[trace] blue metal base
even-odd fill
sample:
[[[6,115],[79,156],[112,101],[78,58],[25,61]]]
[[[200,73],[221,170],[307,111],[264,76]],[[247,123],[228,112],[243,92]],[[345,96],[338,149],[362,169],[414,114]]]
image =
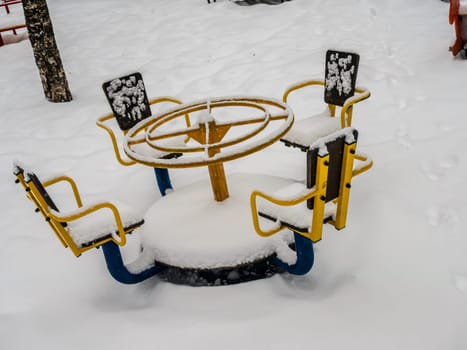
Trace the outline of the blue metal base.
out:
[[[309,239],[299,234],[294,232],[295,248],[297,255],[297,259],[295,265],[290,265],[284,262],[278,258],[274,258],[274,264],[279,268],[291,274],[298,275],[303,275],[309,272],[313,266],[314,260],[314,255],[313,242]]]
[[[102,247],[108,270],[112,277],[119,282],[125,284],[135,284],[143,281],[157,274],[160,279],[177,284],[182,284],[194,286],[215,286],[235,284],[270,277],[277,273],[287,272],[296,275],[304,275],[310,271],[314,262],[314,254],[312,241],[294,232],[295,243],[293,247],[297,254],[297,259],[295,265],[289,265],[278,258],[275,254],[265,258],[254,261],[250,263],[236,266],[208,269],[189,269],[165,265],[155,261],[155,265],[137,274],[131,273],[126,267],[121,256],[120,247],[113,242],[105,243]]]
[[[126,284],[135,284],[143,281],[155,275],[164,270],[164,267],[159,265],[155,265],[137,274],[131,273],[126,267],[121,256],[120,249],[118,245],[111,241],[101,246],[103,251],[104,256],[107,266],[109,272],[114,279],[121,283]]]
[[[236,266],[211,269],[190,269],[168,266],[158,275],[160,279],[173,283],[195,286],[214,286],[235,284],[260,279],[271,277],[277,273],[287,272],[296,275],[304,275],[310,271],[314,262],[314,253],[312,241],[294,232],[294,237],[295,243],[290,247],[296,251],[297,259],[295,265],[289,265],[278,258],[275,254],[265,258],[254,261],[250,263]]]
[[[160,192],[162,196],[166,196],[166,191],[173,188],[171,183],[169,174],[168,169],[164,168],[154,168],[154,170],[158,187]]]

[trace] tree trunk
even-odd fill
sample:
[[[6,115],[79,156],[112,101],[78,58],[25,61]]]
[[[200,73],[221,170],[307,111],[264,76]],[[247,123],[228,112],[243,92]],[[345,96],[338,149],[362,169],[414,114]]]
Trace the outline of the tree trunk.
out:
[[[55,40],[52,23],[49,14],[46,0],[23,0],[23,8],[30,41],[33,49],[34,56],[39,72],[45,96],[50,102],[68,102],[72,100],[72,96],[70,92],[57,45]]]

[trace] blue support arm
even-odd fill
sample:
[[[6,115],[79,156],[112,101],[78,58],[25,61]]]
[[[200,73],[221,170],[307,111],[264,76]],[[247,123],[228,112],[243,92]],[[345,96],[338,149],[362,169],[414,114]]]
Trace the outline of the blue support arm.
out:
[[[273,261],[276,266],[282,269],[291,274],[298,275],[303,275],[309,272],[313,265],[314,261],[314,257],[313,242],[309,239],[299,234],[294,232],[295,246],[297,257],[296,263],[294,265],[290,265],[284,262],[276,257]]]
[[[136,274],[129,271],[125,265],[122,258],[119,246],[111,241],[101,246],[103,251],[104,256],[107,266],[109,272],[114,279],[123,284],[135,284],[143,281],[155,275],[164,269],[165,267],[156,265],[152,266],[145,270],[141,272]]]

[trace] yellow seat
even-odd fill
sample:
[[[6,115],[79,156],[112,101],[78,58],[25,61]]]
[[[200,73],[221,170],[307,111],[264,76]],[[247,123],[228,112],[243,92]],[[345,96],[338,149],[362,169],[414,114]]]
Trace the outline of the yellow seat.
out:
[[[288,146],[297,147],[305,151],[317,140],[338,130],[343,128],[352,126],[353,107],[357,103],[370,97],[370,92],[364,87],[355,87],[359,61],[359,57],[357,54],[327,50],[326,59],[325,80],[312,79],[297,83],[286,89],[283,95],[283,101],[288,103],[289,97],[291,93],[306,87],[315,86],[322,86],[324,89],[324,102],[328,104],[327,112],[317,115],[301,117],[297,115],[294,125],[291,129],[281,140]],[[340,106],[340,118],[336,117],[336,108]]]
[[[307,178],[306,183],[292,183],[285,188],[280,189],[273,194],[268,194],[255,190],[250,197],[251,210],[254,228],[258,235],[267,237],[287,228],[315,242],[321,240],[323,223],[329,223],[339,230],[345,227],[347,215],[351,183],[352,178],[364,172],[372,166],[372,162],[368,157],[356,156],[356,149],[358,134],[357,130],[353,128],[344,128],[313,143],[307,151]],[[265,225],[264,221],[260,223],[260,217],[267,219],[271,222]],[[354,168],[354,160],[360,161]]]
[[[65,247],[69,247],[75,256],[79,257],[82,253],[111,241],[120,246],[126,245],[126,234],[130,233],[145,222],[133,209],[121,203],[112,202],[104,202],[87,206],[83,205],[77,186],[73,179],[67,176],[59,176],[42,183],[34,172],[25,171],[23,166],[15,164],[14,171],[16,182],[21,184],[25,190],[29,199],[37,206],[36,210],[42,214],[58,238]],[[73,193],[77,208],[66,212],[60,212],[55,202],[45,188],[60,182],[65,182],[69,184]]]

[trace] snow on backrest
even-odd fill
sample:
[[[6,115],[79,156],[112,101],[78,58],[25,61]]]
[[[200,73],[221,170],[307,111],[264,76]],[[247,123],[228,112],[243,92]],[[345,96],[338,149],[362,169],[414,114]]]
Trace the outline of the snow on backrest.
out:
[[[142,76],[140,73],[136,72],[128,75],[105,82],[102,86],[108,101],[115,116],[121,130],[128,130],[142,120],[152,115]]]
[[[328,50],[326,54],[325,81],[325,88],[324,99],[326,103],[341,106],[345,103],[346,99],[354,95],[357,75],[359,62],[359,54],[339,51]]]
[[[344,128],[324,138],[322,143],[319,140],[311,145],[310,149],[307,153],[307,188],[312,188],[316,182],[317,158],[329,154],[329,161],[326,197],[326,203],[338,197],[339,193],[343,159],[344,144],[349,144],[356,143],[358,138],[358,131],[353,128]],[[307,206],[309,209],[313,209],[314,203],[314,198],[307,200]],[[324,147],[327,152],[323,152]]]

